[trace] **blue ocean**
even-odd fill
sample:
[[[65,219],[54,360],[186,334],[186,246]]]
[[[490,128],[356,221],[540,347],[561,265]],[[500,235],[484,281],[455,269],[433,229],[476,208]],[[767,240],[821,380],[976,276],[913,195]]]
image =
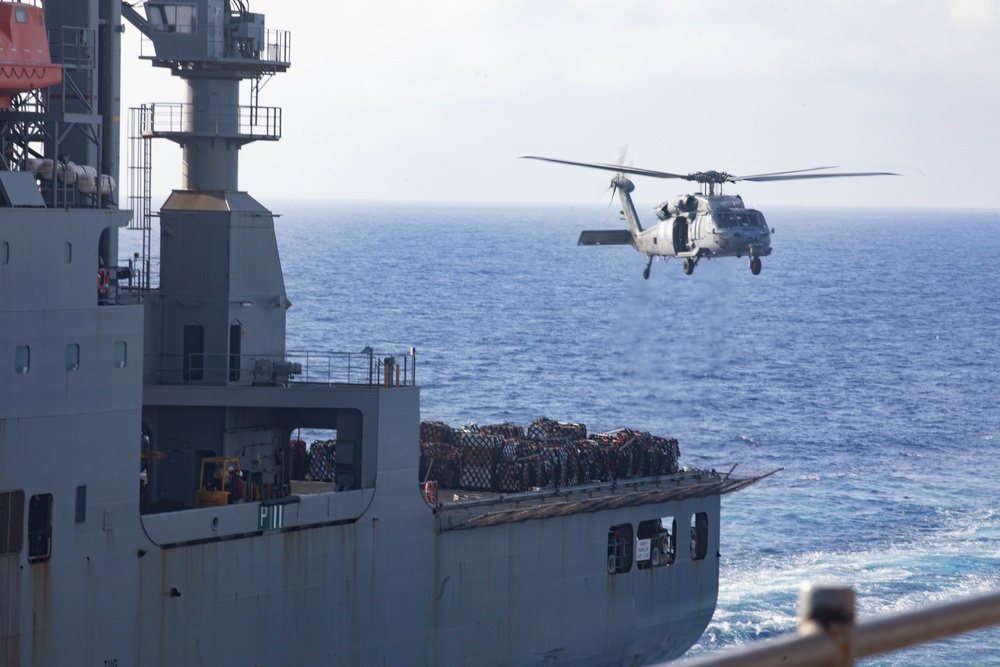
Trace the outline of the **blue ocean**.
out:
[[[628,246],[577,247],[579,230],[621,228],[616,206],[264,202],[279,213],[276,225],[286,279],[289,349],[360,352],[367,344],[387,353],[416,349],[423,418],[452,424],[531,421],[542,416],[585,423],[591,431],[627,426],[679,439],[683,465],[729,470],[733,464],[756,470],[784,469],[747,490],[723,498],[720,596],[713,621],[690,655],[699,655],[795,631],[797,590],[803,581],[853,585],[863,619],[1000,588],[1000,479],[995,464],[1000,442],[1000,211],[775,208],[763,211],[775,233],[760,276],[752,276],[745,258],[704,261],[687,277],[678,261],[654,262],[649,280],[642,280],[645,259]],[[864,663],[872,665],[1000,665],[1000,628],[894,653]]]

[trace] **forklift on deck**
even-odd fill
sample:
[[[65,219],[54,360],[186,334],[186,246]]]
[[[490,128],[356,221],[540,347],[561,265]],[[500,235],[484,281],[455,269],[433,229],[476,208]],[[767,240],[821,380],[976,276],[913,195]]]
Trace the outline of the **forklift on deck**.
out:
[[[237,475],[240,471],[240,461],[238,457],[208,457],[201,460],[199,483],[195,493],[195,508],[218,506],[223,506],[230,503],[230,495],[227,482],[230,475]]]

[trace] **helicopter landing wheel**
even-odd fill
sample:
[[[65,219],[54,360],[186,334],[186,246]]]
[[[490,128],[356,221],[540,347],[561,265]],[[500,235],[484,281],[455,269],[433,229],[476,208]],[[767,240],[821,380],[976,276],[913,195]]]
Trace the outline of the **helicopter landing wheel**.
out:
[[[685,258],[683,265],[683,270],[686,275],[690,275],[693,273],[695,266],[695,261],[691,258]]]
[[[757,275],[760,273],[762,266],[761,259],[758,257],[751,257],[749,263],[750,269],[753,275]]]

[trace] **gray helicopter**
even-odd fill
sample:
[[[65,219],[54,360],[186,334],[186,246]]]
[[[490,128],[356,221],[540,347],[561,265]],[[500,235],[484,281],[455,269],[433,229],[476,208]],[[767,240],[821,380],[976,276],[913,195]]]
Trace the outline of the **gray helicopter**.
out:
[[[761,212],[746,208],[741,197],[722,195],[722,185],[739,181],[770,181],[861,176],[899,175],[886,172],[813,173],[836,167],[819,167],[799,170],[739,176],[713,170],[686,174],[678,174],[638,168],[616,164],[590,163],[535,156],[521,156],[525,158],[617,172],[611,181],[611,187],[619,194],[627,229],[583,231],[578,239],[578,245],[631,245],[649,258],[642,276],[648,280],[653,257],[683,258],[683,273],[690,275],[700,260],[718,257],[748,257],[750,270],[755,276],[761,272],[761,257],[771,254],[770,237],[774,230],[769,229]],[[646,229],[642,227],[631,197],[634,185],[625,174],[693,181],[701,185],[701,193],[675,196],[654,208],[660,222]]]

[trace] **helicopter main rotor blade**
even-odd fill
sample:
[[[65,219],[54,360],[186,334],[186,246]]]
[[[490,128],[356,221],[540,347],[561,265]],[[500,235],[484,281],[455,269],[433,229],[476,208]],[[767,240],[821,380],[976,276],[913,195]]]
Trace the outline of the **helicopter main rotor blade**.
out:
[[[669,178],[688,179],[688,175],[670,173],[612,164],[580,162],[551,158],[536,156],[520,156],[524,159],[533,159],[557,163],[629,174],[648,176],[658,178]]]
[[[834,166],[827,166],[823,167],[819,167],[795,170],[745,175],[747,176],[731,176],[731,181],[746,180],[763,177],[780,176],[788,174],[795,174],[837,168]]]
[[[890,172],[854,172],[852,173],[802,174],[776,175],[766,175],[736,178],[736,180],[761,182],[770,181],[792,180],[807,179],[868,176],[889,175],[899,175],[901,174]]]

